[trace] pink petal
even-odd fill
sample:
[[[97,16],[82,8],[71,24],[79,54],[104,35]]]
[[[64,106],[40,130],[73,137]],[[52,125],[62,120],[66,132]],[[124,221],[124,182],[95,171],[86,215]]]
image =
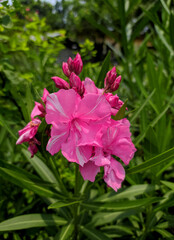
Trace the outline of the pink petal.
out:
[[[97,147],[95,147],[95,154],[91,159],[91,161],[95,162],[95,165],[98,166],[104,166],[110,164],[110,157],[111,159],[110,155],[105,156],[103,150],[103,148]]]
[[[37,102],[35,102],[35,106],[32,111],[31,114],[31,119],[33,120],[35,116],[45,117],[44,116],[43,112],[45,111],[45,110],[42,104]]]
[[[44,103],[46,103],[47,95],[48,97],[49,93],[47,89],[45,87],[44,89],[43,93],[43,97],[41,97],[41,98]]]
[[[46,109],[46,121],[49,125],[50,124],[53,122],[59,124],[59,122],[69,122],[72,118],[75,111],[79,102],[81,99],[79,95],[73,90],[72,89],[68,90],[60,89],[58,92],[50,94],[47,98]]]
[[[98,94],[99,90],[95,85],[95,83],[89,78],[85,78],[84,84],[85,90],[85,94],[92,93]]]
[[[51,137],[48,142],[46,149],[51,155],[55,155],[54,154],[59,152],[62,144],[65,142],[68,136],[69,132],[69,124],[63,124],[59,123],[59,125],[56,125],[54,122],[53,125],[51,129]]]
[[[106,165],[104,168],[104,180],[107,184],[108,186],[112,188],[116,191],[120,188],[121,188],[121,184],[125,177],[125,173],[124,169],[121,164],[117,161],[115,159],[111,158],[111,162],[110,165]]]
[[[66,142],[62,144],[61,151],[62,149],[62,153],[67,160],[71,162],[75,162],[82,166],[90,159],[92,152],[92,147],[90,146],[78,146],[78,141],[79,137],[77,133],[78,132],[70,131],[70,134]]]
[[[114,121],[116,120],[111,120],[110,126],[102,128],[103,133],[102,140],[104,151],[108,153],[109,154],[113,154],[120,158],[123,162],[127,165],[129,162],[133,157],[136,150],[132,142],[131,138],[131,134],[129,128],[130,124],[128,120],[126,119],[121,119],[123,120]]]
[[[29,150],[31,154],[31,158],[37,153],[38,149],[36,144],[29,144],[28,150]]]
[[[93,120],[98,121],[102,123],[102,122],[107,120],[110,119],[111,113],[111,108],[109,104],[103,95],[91,94],[86,94],[79,104],[78,111],[77,115],[75,116],[86,121],[91,120]]]
[[[98,172],[100,172],[100,167],[96,166],[92,161],[88,161],[90,162],[85,163],[83,167],[80,166],[79,168],[82,176],[84,180],[88,180],[92,182],[96,181],[95,180],[95,178]]]

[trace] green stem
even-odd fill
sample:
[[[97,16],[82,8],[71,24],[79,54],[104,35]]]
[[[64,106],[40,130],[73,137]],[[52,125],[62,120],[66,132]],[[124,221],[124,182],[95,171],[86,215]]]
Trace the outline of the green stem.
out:
[[[75,204],[74,209],[74,228],[75,238],[73,239],[77,240],[78,238],[78,204],[79,203]],[[78,164],[76,164],[75,173],[75,182],[74,193],[74,197],[78,197],[79,193],[79,168]]]
[[[68,193],[63,183],[59,173],[58,174],[58,170],[56,166],[54,161],[53,161],[51,157],[50,158],[50,164],[53,172],[57,180],[62,191],[67,195],[68,195]]]

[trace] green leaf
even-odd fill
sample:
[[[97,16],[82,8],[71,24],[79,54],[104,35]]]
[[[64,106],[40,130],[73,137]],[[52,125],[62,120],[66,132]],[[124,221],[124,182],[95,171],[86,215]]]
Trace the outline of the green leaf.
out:
[[[107,202],[109,201],[112,202],[119,199],[127,199],[135,197],[140,195],[150,193],[148,192],[153,192],[153,191],[158,189],[159,187],[155,185],[145,184],[139,184],[141,185],[136,184],[136,185],[128,187],[125,189],[121,189],[120,192],[112,192],[105,194],[100,197],[96,199],[96,201]]]
[[[100,73],[99,74],[97,79],[96,86],[101,87],[102,85],[103,83],[104,85],[104,80],[108,71],[109,71],[110,60],[110,56],[111,52],[109,51],[103,62]]]
[[[28,175],[27,171],[25,176],[24,171],[20,171],[20,169],[16,170],[9,169],[1,167],[0,168],[0,175],[8,181],[12,182],[12,183],[17,185],[23,188],[27,188],[27,189],[31,190],[36,193],[47,198],[48,197],[56,198],[57,199],[62,198],[62,196],[60,194],[56,193],[55,189],[50,187],[46,186],[43,181],[40,184],[33,176],[32,178]]]
[[[87,226],[82,226],[80,227],[82,231],[89,239],[94,240],[112,240],[109,238],[101,232],[93,228],[85,227]]]
[[[155,229],[155,231],[156,231],[162,235],[163,239],[169,240],[173,240],[174,238],[173,234],[172,234],[166,230],[162,229]]]
[[[120,120],[124,118],[127,104],[128,99],[126,99],[124,103],[117,113],[114,117],[111,117],[115,120]]]
[[[174,51],[174,14],[172,11],[170,14],[170,22],[169,26],[170,34],[170,41],[173,49]]]
[[[166,181],[162,181],[160,182],[174,191],[174,183],[172,182]]]
[[[1,232],[6,231],[18,230],[31,228],[40,227],[45,227],[52,226],[63,225],[67,223],[68,222],[64,219],[60,217],[50,214],[26,214],[28,215],[23,215],[12,218],[4,221],[0,223],[0,230]]]
[[[143,210],[143,208],[136,208],[136,209],[124,211],[120,211],[116,212],[115,211],[111,212],[99,212],[95,214],[93,214],[92,221],[90,223],[91,226],[100,226],[105,225],[109,223],[112,223],[114,221],[127,218],[132,215],[136,215],[137,214]]]
[[[80,203],[80,201],[68,202],[66,202],[58,201],[54,203],[49,206],[48,205],[48,209],[60,208],[63,207],[73,205],[77,203]]]
[[[122,39],[121,43],[123,47],[125,56],[128,56],[128,44],[127,40],[126,25],[125,7],[125,0],[119,0],[117,1],[118,3],[118,11],[121,23],[121,33]]]
[[[60,232],[57,232],[59,233],[55,236],[54,240],[69,240],[71,235],[72,235],[74,229],[74,225],[73,222],[70,222],[70,223],[62,228]]]
[[[144,108],[154,94],[156,90],[155,88],[148,97],[143,103],[142,105],[141,103],[141,105],[137,111],[135,112],[130,120],[130,123],[132,123],[137,117]]]
[[[11,21],[10,16],[8,15],[6,15],[2,17],[2,25],[5,26],[9,25]]]
[[[32,159],[28,150],[22,149],[23,154],[24,154],[27,159],[31,164],[42,179],[51,183],[57,183],[57,181],[54,175],[51,171],[42,160],[35,155]]]
[[[98,202],[85,202],[81,203],[82,206],[86,208],[88,208],[94,211],[98,211],[107,210],[112,211],[110,210],[117,211],[126,211],[132,209],[142,207],[151,204],[155,202],[157,202],[162,199],[161,198],[151,197],[153,198],[149,198],[134,200],[126,200],[118,202],[108,202],[104,203]]]
[[[148,160],[147,160],[143,163],[128,170],[127,169],[127,174],[132,174],[147,170],[153,168],[151,167],[155,167],[160,164],[165,162],[166,161],[167,161],[172,158],[173,160],[174,152],[174,148],[172,148],[168,150]]]

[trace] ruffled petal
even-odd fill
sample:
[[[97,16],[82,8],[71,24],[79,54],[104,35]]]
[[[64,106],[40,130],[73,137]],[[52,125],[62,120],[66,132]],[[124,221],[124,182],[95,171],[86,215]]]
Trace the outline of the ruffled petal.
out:
[[[51,129],[51,137],[48,142],[46,149],[51,155],[55,155],[54,154],[59,152],[60,149],[62,144],[65,142],[69,134],[69,125],[67,124],[61,124],[57,125],[53,123],[53,125]]]
[[[108,186],[112,188],[116,191],[120,188],[121,188],[121,184],[125,177],[125,171],[123,167],[119,162],[112,158],[111,157],[111,161],[110,165],[106,165],[104,168],[104,180],[107,184]]]
[[[111,114],[111,108],[109,104],[103,95],[91,94],[86,94],[79,104],[78,111],[75,116],[85,121],[93,120],[101,123],[104,122],[110,118]]]
[[[96,181],[95,180],[95,178],[98,172],[100,172],[100,167],[96,166],[92,161],[88,161],[90,162],[85,163],[83,167],[80,166],[79,168],[82,176],[84,180],[88,180],[92,182]]]
[[[44,113],[44,109],[43,105],[37,102],[35,102],[35,106],[32,111],[31,114],[31,119],[33,120],[35,116],[45,117],[44,116],[43,111]]]
[[[62,148],[61,146],[62,153],[67,160],[71,162],[75,162],[82,166],[87,162],[88,162],[91,156],[92,152],[92,147],[90,146],[78,146],[78,141],[79,137],[77,134],[77,132],[71,131],[69,136],[66,142],[62,144]]]
[[[72,89],[68,90],[60,89],[58,92],[51,94],[47,97],[46,110],[46,121],[49,125],[50,124],[53,122],[57,123],[58,124],[61,122],[66,122],[70,121],[77,107],[78,103],[80,100],[81,99],[79,95],[73,90]]]

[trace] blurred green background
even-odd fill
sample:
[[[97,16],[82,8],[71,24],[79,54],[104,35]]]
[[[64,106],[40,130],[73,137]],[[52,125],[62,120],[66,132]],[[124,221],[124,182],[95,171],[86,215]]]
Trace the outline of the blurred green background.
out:
[[[132,139],[137,149],[134,159],[126,169],[128,174],[122,188],[117,194],[130,189],[130,193],[122,197],[131,200],[146,197],[165,197],[159,202],[140,209],[140,211],[131,210],[120,213],[89,213],[89,218],[95,231],[102,231],[108,239],[174,239],[174,173],[173,169],[174,159],[174,108],[174,2],[170,0],[73,0],[61,0],[56,2],[27,0],[0,1],[0,222],[12,217],[32,213],[49,213],[54,211],[48,210],[43,197],[39,196],[29,189],[23,189],[13,183],[1,170],[11,164],[37,175],[36,171],[28,160],[29,158],[21,152],[22,147],[15,144],[18,130],[24,127],[30,120],[30,114],[34,105],[34,101],[38,101],[45,87],[51,92],[57,91],[51,79],[52,75],[64,78],[61,67],[62,61],[67,61],[69,56],[74,57],[77,52],[81,54],[84,65],[80,78],[88,77],[97,82],[98,87],[103,87],[103,82],[96,80],[106,55],[110,58],[109,70],[115,65],[118,73],[122,75],[122,81],[120,87],[116,92],[124,102],[128,97],[128,111],[126,115],[131,124]],[[0,232],[0,239],[11,239],[20,240],[35,239],[40,240],[53,239],[59,229],[55,227],[47,227],[45,228],[33,228],[25,230],[6,232]],[[73,192],[74,184],[74,167],[59,155],[56,164],[59,169],[60,175],[68,190]],[[131,173],[129,169],[161,154],[168,151],[168,155],[157,165],[140,173]],[[107,188],[98,175],[98,180],[93,187],[92,199],[99,196],[107,197],[106,193],[113,194],[112,190]],[[80,239],[97,239],[88,232],[84,232]],[[106,239],[99,234],[99,239]]]

